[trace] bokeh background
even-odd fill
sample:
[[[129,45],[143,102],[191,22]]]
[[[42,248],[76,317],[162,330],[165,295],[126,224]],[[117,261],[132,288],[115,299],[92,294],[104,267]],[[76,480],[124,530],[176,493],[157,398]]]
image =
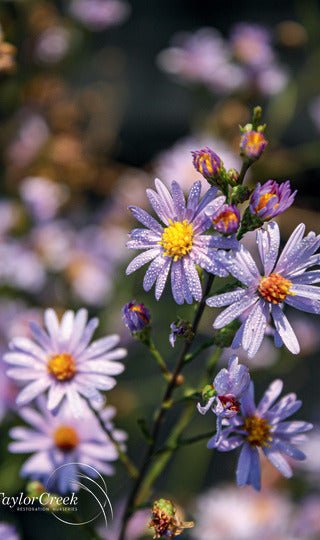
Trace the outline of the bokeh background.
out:
[[[198,176],[192,165],[190,151],[206,144],[222,156],[227,166],[239,168],[239,126],[249,121],[251,106],[262,105],[269,143],[263,158],[251,168],[248,183],[290,179],[293,187],[299,190],[294,206],[279,218],[284,241],[300,221],[319,234],[320,128],[320,4],[315,0],[270,2],[189,0],[67,0],[1,0],[0,5],[0,181],[0,348],[3,353],[13,335],[28,335],[28,320],[41,320],[44,307],[52,306],[60,311],[83,306],[100,317],[99,334],[118,332],[129,351],[125,371],[115,389],[108,394],[108,402],[117,407],[116,425],[127,431],[129,455],[139,463],[145,442],[136,419],[150,419],[164,383],[147,352],[131,338],[121,319],[121,306],[133,298],[144,302],[151,309],[155,340],[171,366],[177,353],[168,343],[169,324],[178,316],[191,317],[193,308],[175,306],[167,293],[158,303],[141,289],[143,270],[126,279],[125,267],[131,256],[124,245],[132,223],[127,210],[128,203],[147,207],[145,190],[157,175],[167,183],[177,179],[186,190]],[[264,490],[260,496],[244,489],[242,497],[233,487],[236,455],[219,455],[207,450],[205,441],[180,449],[157,484],[155,495],[172,497],[198,525],[191,537],[201,540],[263,539],[267,540],[320,539],[320,473],[319,320],[304,314],[288,314],[301,342],[301,353],[294,357],[284,350],[276,351],[268,337],[252,368],[260,393],[274,377],[284,378],[285,390],[297,392],[304,400],[302,416],[316,425],[306,449],[309,458],[303,469],[296,468],[296,477],[288,483],[266,465],[264,469]],[[25,457],[10,455],[7,449],[9,427],[19,422],[14,403],[15,390],[0,362],[0,392],[1,435],[0,489],[13,495],[26,485],[18,473]],[[46,515],[6,512],[0,507],[0,520],[15,523],[22,540],[75,538],[79,533]],[[107,480],[111,499],[118,513],[129,490],[129,481],[119,463],[115,475]],[[187,431],[188,437],[213,429],[214,418],[196,415]],[[205,353],[185,373],[188,386],[196,386],[205,364]],[[130,539],[143,537],[144,513],[133,523]],[[212,311],[204,317],[200,334],[211,334]],[[163,438],[179,413],[178,406],[164,431]],[[114,539],[119,525],[116,520],[107,538]],[[254,249],[254,239],[248,234],[244,241]]]

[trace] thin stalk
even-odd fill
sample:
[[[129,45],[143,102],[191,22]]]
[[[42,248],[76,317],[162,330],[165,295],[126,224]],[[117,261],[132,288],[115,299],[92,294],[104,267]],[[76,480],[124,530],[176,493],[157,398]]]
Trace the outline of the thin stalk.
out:
[[[194,338],[186,341],[177,362],[175,369],[164,393],[160,407],[156,414],[151,434],[151,442],[147,450],[139,473],[127,502],[122,526],[118,540],[124,540],[128,520],[131,514],[137,498],[142,483],[150,463],[151,458],[154,452],[161,426],[164,420],[169,407],[170,400],[176,386],[177,379],[185,364],[185,358],[191,347]],[[195,336],[206,305],[206,299],[210,292],[215,277],[209,273],[205,290],[196,312],[192,326],[193,336]]]

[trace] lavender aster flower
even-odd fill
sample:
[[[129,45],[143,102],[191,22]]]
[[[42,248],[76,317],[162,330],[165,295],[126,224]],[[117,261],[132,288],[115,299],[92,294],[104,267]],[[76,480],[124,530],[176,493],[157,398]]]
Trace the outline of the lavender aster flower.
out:
[[[283,388],[282,380],[275,380],[269,387],[256,407],[254,400],[254,387],[252,381],[241,401],[241,414],[224,420],[225,426],[221,433],[213,437],[208,443],[208,448],[215,448],[220,451],[226,452],[242,446],[236,473],[238,486],[252,485],[256,490],[260,490],[261,478],[259,454],[260,448],[272,465],[284,476],[288,478],[292,477],[292,469],[284,456],[299,460],[305,459],[305,455],[295,445],[301,438],[301,434],[312,429],[312,424],[302,421],[284,421],[301,407],[302,402],[296,399],[296,394],[288,394],[275,403]]]
[[[221,369],[214,379],[212,387],[212,392],[208,392],[209,398],[205,406],[198,403],[197,408],[201,414],[206,414],[210,408],[217,417],[217,439],[221,429],[223,418],[230,418],[238,414],[240,410],[241,398],[244,393],[247,389],[250,382],[250,377],[248,369],[246,366],[239,364],[237,356],[232,356],[229,360],[227,369],[225,368]]]
[[[241,219],[239,209],[234,205],[224,204],[219,210],[219,211],[210,216],[210,210],[207,214],[212,220],[213,227],[220,233],[229,235],[236,233],[239,227]]]
[[[251,213],[258,216],[262,220],[269,220],[284,212],[293,204],[297,191],[292,192],[290,181],[279,184],[273,180],[269,180],[262,185],[258,183],[251,197],[249,209]]]
[[[83,309],[79,310],[76,314],[72,311],[66,311],[60,323],[53,309],[46,309],[44,316],[46,331],[35,323],[30,323],[33,339],[17,337],[10,342],[10,351],[4,355],[4,360],[13,366],[8,370],[7,374],[21,383],[26,385],[17,398],[17,405],[24,405],[48,390],[48,398],[47,405],[49,410],[55,410],[65,397],[68,401],[73,412],[77,417],[84,412],[83,400],[80,399],[80,394],[96,405],[100,404],[104,400],[99,390],[109,390],[115,386],[116,382],[113,376],[121,373],[124,368],[123,364],[115,361],[126,356],[126,350],[121,348],[113,349],[119,343],[119,336],[113,335],[99,339],[89,344],[92,336],[98,324],[98,319],[92,319],[87,323],[87,311]]]
[[[0,538],[2,538],[6,540],[19,540],[19,537],[17,533],[16,528],[12,525],[7,523],[1,522],[0,525]]]
[[[278,225],[274,222],[270,222],[267,226],[267,230],[261,228],[257,232],[257,242],[260,256],[264,271],[261,275],[249,251],[242,245],[238,251],[231,254],[224,254],[225,268],[244,285],[224,294],[213,296],[207,300],[207,304],[212,307],[229,306],[215,319],[214,328],[221,329],[246,311],[246,316],[233,341],[232,348],[237,348],[241,345],[248,353],[249,358],[254,357],[261,344],[271,316],[275,326],[275,343],[277,347],[283,344],[294,354],[298,354],[301,349],[295,334],[287,318],[283,312],[283,304],[285,303],[297,309],[311,313],[320,314],[320,289],[313,285],[320,281],[320,270],[314,270],[308,271],[311,266],[319,265],[320,255],[315,253],[320,245],[320,237],[311,232],[304,238],[305,225],[301,224],[295,229],[286,244],[279,258],[280,234]]]
[[[129,241],[127,245],[128,249],[140,249],[145,251],[136,257],[129,265],[126,272],[130,274],[149,262],[152,261],[145,275],[143,285],[145,290],[149,291],[155,283],[155,294],[157,301],[161,296],[170,272],[171,274],[171,285],[173,296],[177,304],[192,303],[193,298],[198,302],[202,296],[202,289],[196,265],[211,273],[221,276],[227,275],[226,271],[220,263],[216,264],[217,248],[235,248],[237,244],[236,240],[227,238],[217,235],[204,235],[203,233],[210,228],[211,223],[206,213],[210,205],[215,211],[219,209],[225,200],[224,196],[217,197],[217,188],[213,187],[207,191],[200,203],[201,181],[195,182],[190,191],[186,202],[182,189],[177,182],[172,182],[172,195],[160,180],[155,179],[156,192],[148,188],[147,193],[150,203],[164,225],[163,226],[144,210],[134,206],[129,207],[133,214],[146,228],[135,229],[131,232]]]
[[[90,467],[94,468],[102,474],[111,475],[114,471],[111,463],[117,459],[118,455],[116,448],[102,429],[95,415],[88,408],[83,418],[75,418],[67,401],[63,404],[58,415],[51,414],[47,409],[45,401],[43,397],[37,400],[38,409],[24,407],[20,409],[19,414],[30,427],[15,427],[11,429],[10,434],[14,441],[9,444],[9,450],[13,453],[29,453],[33,454],[24,464],[21,470],[21,476],[41,481],[46,484],[50,480],[49,487],[63,493],[76,488],[74,484],[78,470],[81,470],[81,465],[75,465],[81,463],[89,466],[84,469],[85,474],[90,474]],[[123,433],[115,430],[113,436],[118,440],[123,441]],[[69,467],[60,467],[69,463]]]
[[[122,310],[123,320],[128,329],[133,333],[139,332],[149,325],[151,319],[149,311],[143,303],[139,304],[134,300],[126,304],[125,304]]]

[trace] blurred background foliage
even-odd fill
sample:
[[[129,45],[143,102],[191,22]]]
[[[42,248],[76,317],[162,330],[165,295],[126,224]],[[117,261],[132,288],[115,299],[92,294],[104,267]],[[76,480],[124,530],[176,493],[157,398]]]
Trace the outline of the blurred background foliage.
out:
[[[129,433],[129,453],[138,463],[145,443],[136,418],[151,418],[156,398],[163,393],[163,381],[142,345],[133,342],[121,320],[121,306],[132,298],[145,302],[152,312],[154,336],[171,366],[177,353],[168,344],[169,324],[178,316],[190,318],[193,308],[175,306],[168,293],[159,303],[142,291],[142,270],[126,279],[124,271],[129,256],[124,245],[131,222],[126,207],[131,203],[147,207],[144,190],[158,174],[163,181],[178,180],[186,188],[198,177],[191,164],[190,151],[207,142],[230,166],[238,167],[239,125],[248,122],[252,105],[263,106],[269,144],[263,157],[251,170],[249,183],[289,179],[298,191],[295,205],[279,219],[284,241],[300,221],[319,233],[320,129],[320,44],[319,40],[320,4],[315,0],[270,2],[206,0],[130,0],[105,21],[89,19],[73,10],[74,2],[46,0],[2,0],[0,6],[1,41],[0,46],[1,191],[0,212],[0,345],[3,352],[10,337],[21,331],[27,334],[27,321],[40,318],[44,307],[53,306],[60,310],[84,306],[101,318],[99,334],[119,332],[128,348],[127,370],[107,399],[118,408],[117,424]],[[263,86],[250,79],[245,62],[239,62],[248,84],[215,86],[177,75],[163,55],[176,33],[210,27],[219,30],[226,46],[231,47],[232,27],[241,21],[266,27],[278,71],[275,90],[269,92],[271,74]],[[275,376],[283,377],[286,390],[295,391],[304,399],[303,417],[320,425],[319,374],[319,322],[303,314],[293,321],[302,345],[302,353],[294,358],[284,350],[276,352],[268,339],[254,366],[259,391]],[[180,449],[156,487],[158,495],[172,496],[193,515],[195,495],[220,482],[233,481],[235,457],[213,454],[202,442]],[[1,368],[0,386],[2,405],[0,480],[1,490],[14,494],[25,486],[18,473],[24,458],[7,453],[8,427],[16,422],[13,401],[14,391]],[[17,522],[23,540],[75,538],[78,533],[45,515],[5,514],[1,508],[1,519]],[[264,474],[267,488],[290,494],[292,500],[301,500],[310,493],[320,497],[315,479],[319,479],[320,455],[312,460],[311,483],[305,471],[288,484],[266,467]],[[108,480],[112,502],[121,504],[130,486],[120,464],[116,475]],[[197,386],[205,360],[205,354],[184,372],[188,386]],[[195,415],[188,437],[213,429],[213,418]],[[201,335],[211,334],[212,310],[202,320]],[[258,42],[249,45],[249,52],[260,46]],[[166,428],[173,424],[179,405]],[[320,524],[313,538],[320,538]],[[250,234],[245,241],[254,247]]]

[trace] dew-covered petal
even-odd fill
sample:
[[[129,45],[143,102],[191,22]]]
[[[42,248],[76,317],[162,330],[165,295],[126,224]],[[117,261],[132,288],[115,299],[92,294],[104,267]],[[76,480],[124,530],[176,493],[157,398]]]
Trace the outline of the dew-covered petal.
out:
[[[189,192],[187,203],[187,208],[190,212],[190,218],[193,217],[194,213],[196,210],[198,205],[201,192],[201,181],[196,181],[192,186]]]
[[[320,301],[320,287],[304,284],[297,284],[293,279],[293,284],[290,290],[290,293],[297,296],[313,300]]]
[[[183,262],[183,266],[185,278],[187,282],[188,287],[192,295],[196,301],[200,301],[202,297],[202,289],[200,280],[199,275],[193,262],[190,258],[184,256]]]
[[[149,213],[142,209],[138,207],[134,206],[129,206],[129,209],[137,220],[148,228],[156,233],[160,233],[160,235],[163,231],[162,227]]]
[[[320,270],[316,270],[312,271],[307,271],[300,275],[292,277],[291,279],[294,284],[298,284],[311,285],[320,282]]]
[[[300,352],[300,348],[299,343],[295,334],[287,318],[283,313],[281,308],[277,305],[273,305],[271,311],[276,329],[287,348],[294,354],[298,354]]]
[[[280,235],[279,228],[276,222],[270,222],[267,227],[267,230],[263,229],[259,229],[257,232],[257,243],[261,260],[265,271],[265,275],[269,275],[272,271],[276,262],[278,255],[280,243]]]
[[[184,303],[184,294],[183,285],[184,279],[182,269],[182,264],[180,259],[179,261],[173,262],[171,268],[171,284],[172,292],[175,302],[180,305]]]
[[[126,274],[128,275],[134,272],[152,260],[159,255],[160,251],[160,245],[159,247],[151,249],[145,252],[140,254],[133,259],[128,266],[126,270]]]
[[[249,314],[247,318],[244,326],[242,342],[243,347],[248,353],[248,358],[253,358],[259,349],[264,337],[267,324],[268,315],[269,315],[268,307],[264,301],[259,300],[252,309]]]
[[[307,298],[298,297],[294,296],[287,296],[285,303],[296,309],[309,313],[316,314],[320,315],[320,303],[319,301],[311,300]]]
[[[155,296],[157,300],[159,300],[162,294],[166,284],[171,265],[171,260],[168,256],[167,259],[165,263],[161,269],[157,278],[155,288]]]
[[[143,282],[143,286],[146,291],[148,291],[151,289],[155,282],[162,269],[165,265],[167,261],[167,258],[161,254],[159,256],[154,259],[147,270],[146,274],[145,274]]]
[[[227,308],[220,314],[218,316],[215,320],[213,325],[215,329],[220,329],[222,328],[237,318],[246,310],[250,307],[254,305],[259,300],[258,296],[254,294],[252,296],[247,294],[244,298],[240,299],[238,303],[231,305]]]
[[[246,289],[241,288],[237,288],[232,291],[226,293],[215,295],[207,299],[206,302],[208,306],[218,308],[229,305],[232,303],[237,302],[247,293]]]
[[[182,220],[185,218],[185,214],[186,206],[184,194],[182,189],[179,184],[175,181],[173,181],[171,187],[173,202],[174,207],[176,216],[177,216],[178,220]]]

